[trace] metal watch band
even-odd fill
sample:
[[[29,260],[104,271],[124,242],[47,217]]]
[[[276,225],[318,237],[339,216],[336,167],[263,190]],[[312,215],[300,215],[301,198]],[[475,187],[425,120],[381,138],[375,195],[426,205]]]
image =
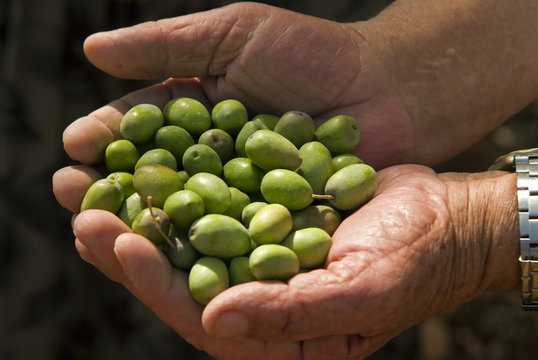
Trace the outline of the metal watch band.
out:
[[[519,216],[520,234],[520,242],[521,254],[519,259],[521,274],[522,304],[522,308],[526,310],[538,310],[538,148],[518,150],[502,156],[497,159],[494,164],[489,167],[489,170],[517,171],[517,191]]]
[[[521,255],[519,259],[521,271],[522,301],[522,308],[526,310],[538,310],[538,151],[533,151],[529,152],[516,152],[513,156],[513,161],[517,176],[517,192],[519,212],[520,238]]]

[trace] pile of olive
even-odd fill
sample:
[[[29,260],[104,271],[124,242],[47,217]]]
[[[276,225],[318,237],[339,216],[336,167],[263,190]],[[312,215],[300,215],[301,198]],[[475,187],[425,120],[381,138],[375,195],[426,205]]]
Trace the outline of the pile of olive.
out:
[[[206,304],[216,295],[230,286],[254,280],[287,280],[299,272],[323,266],[331,245],[331,236],[348,212],[361,206],[373,196],[377,183],[375,171],[350,152],[357,146],[360,132],[355,118],[344,115],[335,116],[316,128],[313,119],[302,111],[290,111],[280,116],[261,114],[249,119],[244,105],[233,99],[221,101],[209,112],[203,104],[191,98],[179,97],[169,101],[163,109],[151,104],[140,104],[133,107],[123,116],[120,126],[122,138],[109,144],[105,151],[104,160],[108,175],[94,183],[88,190],[81,204],[81,211],[88,209],[103,209],[114,213],[137,233],[146,237],[164,252],[172,265],[189,272],[189,287],[192,295],[199,303]]]

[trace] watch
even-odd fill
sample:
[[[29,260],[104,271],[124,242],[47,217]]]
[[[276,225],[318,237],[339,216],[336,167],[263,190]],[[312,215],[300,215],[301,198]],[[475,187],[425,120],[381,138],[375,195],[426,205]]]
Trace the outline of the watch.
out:
[[[538,310],[538,148],[518,150],[498,158],[494,164],[488,170],[500,170],[515,171],[517,175],[517,192],[519,217],[520,239],[520,254],[519,261],[521,273],[521,305],[524,310]]]

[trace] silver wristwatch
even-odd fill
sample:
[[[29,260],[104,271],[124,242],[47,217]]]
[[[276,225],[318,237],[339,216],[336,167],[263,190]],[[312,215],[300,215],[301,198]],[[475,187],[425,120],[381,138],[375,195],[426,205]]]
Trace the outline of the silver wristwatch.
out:
[[[492,170],[504,170],[515,171],[517,175],[517,191],[519,214],[520,236],[520,246],[521,250],[519,260],[521,271],[522,308],[526,310],[538,310],[538,148],[533,149],[519,150],[510,153],[499,158],[489,169]]]

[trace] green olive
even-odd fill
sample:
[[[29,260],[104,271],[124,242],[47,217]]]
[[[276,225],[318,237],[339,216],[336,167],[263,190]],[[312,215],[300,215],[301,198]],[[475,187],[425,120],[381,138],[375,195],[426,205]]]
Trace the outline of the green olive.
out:
[[[250,120],[253,122],[257,122],[263,125],[269,129],[270,130],[274,130],[275,127],[277,123],[280,119],[280,117],[272,114],[257,114]]]
[[[119,211],[123,201],[123,194],[120,186],[116,181],[108,179],[99,179],[88,188],[82,201],[80,210],[81,212],[90,209],[97,209],[106,210],[115,214]]]
[[[288,235],[292,228],[293,222],[290,211],[282,205],[278,204],[268,204],[268,205],[261,207],[252,218],[249,224],[249,232],[252,239],[255,242],[259,245],[273,243],[279,243]]]
[[[231,259],[229,266],[230,285],[233,286],[244,283],[245,283],[257,280],[252,273],[249,266],[249,257],[245,256],[241,256],[239,257],[235,257]]]
[[[277,244],[266,244],[256,247],[249,256],[249,266],[254,277],[258,280],[280,280],[285,281],[296,275],[299,271],[300,265],[298,257],[290,248]]]
[[[333,156],[343,153],[349,153],[358,145],[360,137],[360,132],[358,123],[356,119],[350,116],[344,115],[338,115],[331,118],[317,128],[314,134],[314,140],[323,143],[329,150]]]
[[[367,164],[352,164],[341,169],[331,176],[327,182],[325,189],[325,193],[333,198],[329,200],[334,207],[340,210],[350,210],[355,209],[361,206],[372,198],[377,188],[377,178],[375,170]]]
[[[205,172],[220,176],[222,172],[222,162],[216,151],[212,148],[204,144],[194,144],[186,150],[182,159],[182,163],[185,170],[191,176],[197,173]]]
[[[261,192],[266,201],[270,203],[276,203],[281,204],[290,210],[299,210],[306,207],[312,203],[313,199],[313,193],[312,188],[308,182],[301,176],[294,171],[283,169],[276,169],[266,173],[262,180],[260,187]]]
[[[349,165],[356,164],[364,163],[362,159],[353,154],[348,153],[344,153],[333,157],[332,161],[333,167],[335,172]]]
[[[175,157],[177,163],[181,164],[184,152],[190,146],[195,144],[194,140],[188,131],[179,126],[171,125],[166,125],[157,130],[154,136],[155,147],[167,150]]]
[[[134,219],[131,227],[134,233],[144,236],[161,249],[165,248],[166,240],[165,236],[169,233],[170,227],[169,219],[164,211],[155,207],[143,209]]]
[[[185,189],[194,191],[196,193],[203,199],[205,208],[205,213],[208,214],[212,213],[221,214],[228,209],[231,203],[231,195],[227,184],[219,177],[210,173],[197,173],[190,177],[188,181],[185,184]]]
[[[204,215],[205,209],[203,200],[196,192],[189,190],[180,190],[168,196],[164,203],[163,208],[164,212],[168,215],[173,225],[179,229],[188,229],[194,221]]]
[[[115,172],[109,174],[106,178],[114,181],[118,183],[121,189],[122,193],[122,198],[123,200],[127,199],[130,195],[134,193],[135,191],[133,184],[133,175],[128,172],[119,171]]]
[[[212,148],[218,155],[222,163],[225,163],[232,158],[235,149],[234,142],[233,138],[228,133],[221,129],[209,129],[199,136],[198,143],[206,145]]]
[[[243,255],[250,250],[251,239],[248,230],[237,220],[228,216],[220,214],[208,214],[197,220],[193,223],[189,230],[189,239],[192,245],[202,254],[208,256],[213,256],[221,258],[230,258]]]
[[[202,305],[206,305],[216,296],[225,290],[229,287],[229,276],[227,267],[223,260],[213,257],[202,257],[193,265],[189,273],[188,283],[190,292],[194,299]]]
[[[285,238],[282,244],[295,252],[298,256],[301,268],[314,268],[323,265],[327,257],[327,255],[331,246],[331,236],[322,229],[312,227],[310,228],[306,228],[292,232]]]
[[[178,174],[181,179],[183,183],[186,183],[188,180],[190,176],[188,174],[185,170],[180,170],[182,171],[178,171]]]
[[[241,221],[242,211],[247,205],[251,203],[250,197],[245,193],[238,189],[234,187],[229,187],[231,198],[230,206],[223,214],[231,217],[237,220]]]
[[[261,182],[265,172],[260,168],[252,163],[250,159],[243,157],[235,157],[223,165],[223,175],[224,179],[229,186],[237,188],[246,193],[254,193],[259,191]]]
[[[152,104],[139,104],[131,108],[122,118],[120,125],[120,131],[124,139],[128,140],[135,144],[141,144],[152,140],[155,133],[164,124],[164,120],[162,112],[158,107]]]
[[[243,126],[248,120],[248,114],[246,109],[242,103],[234,99],[227,99],[221,101],[214,106],[211,113],[212,124],[214,128],[221,129],[227,132],[233,137],[237,135]]]
[[[193,136],[198,136],[211,127],[211,118],[209,113],[205,106],[200,102],[194,99],[185,97],[179,97],[168,101],[163,110],[164,117],[168,125],[175,125],[183,128]]]
[[[247,157],[251,159],[254,164],[267,171],[280,168],[284,169],[295,170],[301,165],[302,161],[299,151],[294,144],[283,136],[271,130],[258,130],[251,135],[247,140],[245,146],[245,150]]]
[[[145,200],[142,199],[139,194],[135,192],[125,199],[118,213],[118,217],[131,228],[133,221],[140,212],[148,206]]]
[[[332,235],[342,221],[342,216],[337,210],[330,206],[324,205],[311,205],[303,209],[292,212],[293,226],[293,230],[299,230],[304,228],[315,227],[322,229],[329,234]]]
[[[135,166],[135,171],[142,166],[150,164],[160,164],[168,167],[177,172],[177,164],[176,159],[172,153],[165,149],[158,148],[149,150],[142,155],[137,162]]]
[[[243,209],[241,216],[241,220],[243,224],[247,227],[249,227],[251,220],[253,217],[260,209],[268,204],[267,202],[259,201],[254,201],[247,205]]]
[[[269,128],[260,121],[247,121],[241,129],[237,135],[235,139],[235,150],[236,154],[240,157],[247,157],[245,149],[245,145],[249,137],[256,131],[264,129],[268,129]]]
[[[301,111],[290,111],[283,114],[275,126],[274,131],[282,135],[292,142],[298,149],[305,143],[312,141],[315,129],[315,125],[313,119],[307,114]]]
[[[124,139],[121,139],[114,141],[107,146],[105,150],[105,165],[109,172],[123,171],[128,172],[132,172],[139,157],[139,153],[137,148],[131,141]]]
[[[133,184],[135,189],[139,194],[144,201],[151,196],[152,206],[162,208],[166,199],[175,192],[183,189],[184,185],[176,171],[173,170],[168,167],[158,164],[151,164],[147,165],[143,165],[136,170],[133,176]]]
[[[299,174],[306,179],[311,186],[314,193],[317,194],[324,194],[325,185],[328,179],[333,173],[332,157],[329,150],[321,143],[316,141],[312,141],[304,144],[299,150],[301,156],[303,161],[297,172]]]

